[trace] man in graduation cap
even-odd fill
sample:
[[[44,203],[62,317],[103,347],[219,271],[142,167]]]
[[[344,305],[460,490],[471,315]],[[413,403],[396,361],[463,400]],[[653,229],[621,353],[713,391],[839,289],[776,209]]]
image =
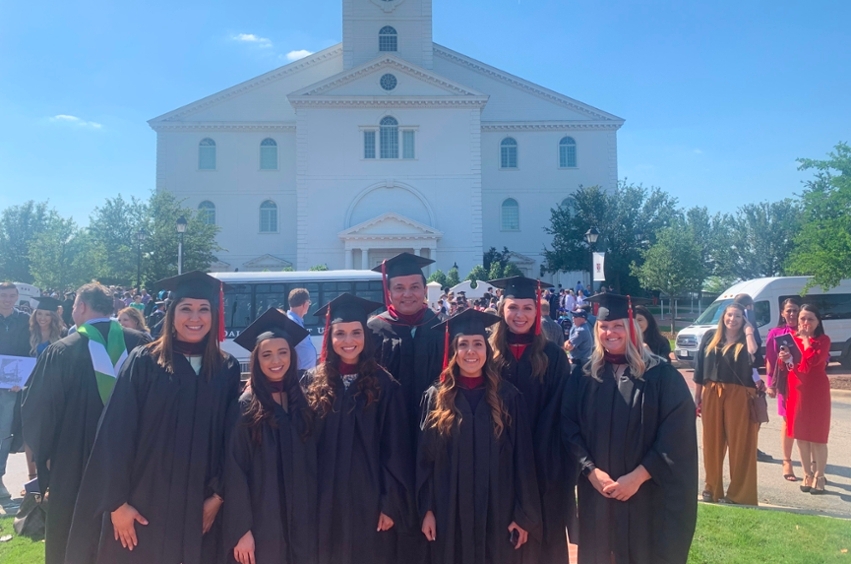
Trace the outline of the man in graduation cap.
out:
[[[415,453],[419,432],[418,414],[422,395],[439,376],[442,369],[443,349],[443,335],[428,329],[439,321],[435,313],[427,306],[426,299],[427,285],[422,269],[435,261],[404,252],[384,262],[372,270],[382,273],[386,311],[370,319],[368,325],[375,339],[377,362],[388,370],[393,377],[401,383],[408,417],[408,435],[411,447]],[[411,562],[423,562],[427,552],[422,534],[414,530],[407,538],[401,536],[399,542],[399,559]]]
[[[50,509],[47,515],[45,546],[45,564],[62,564],[65,559],[66,547],[74,509],[83,472],[94,442],[99,418],[116,382],[116,376],[131,350],[150,341],[144,333],[122,327],[109,317],[112,311],[112,299],[107,289],[99,284],[89,283],[78,289],[72,312],[77,331],[51,345],[41,354],[24,394],[22,409],[24,440],[32,451],[38,472],[41,493],[50,492]],[[48,300],[46,307],[53,305]]]

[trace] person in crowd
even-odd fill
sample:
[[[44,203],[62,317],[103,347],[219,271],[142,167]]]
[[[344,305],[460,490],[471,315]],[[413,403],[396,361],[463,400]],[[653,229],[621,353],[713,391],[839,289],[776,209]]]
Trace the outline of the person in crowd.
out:
[[[544,315],[554,321],[558,319],[559,298],[558,294],[551,290],[550,290],[546,301],[548,302],[548,311]],[[556,344],[562,345],[563,341]]]
[[[778,350],[776,336],[797,332],[799,310],[801,303],[800,297],[794,296],[784,300],[781,306],[781,315],[778,325],[770,330],[766,339],[765,368],[766,368],[767,394],[772,398],[776,397],[778,414],[782,418],[781,433],[781,441],[783,457],[782,462],[782,470],[784,479],[791,482],[797,481],[791,459],[794,440],[787,432],[786,401],[788,386],[788,371],[786,363],[778,361]]]
[[[158,338],[161,332],[163,319],[164,319],[169,302],[164,299],[155,301],[156,308],[146,320],[146,324],[149,328],[153,338]]]
[[[540,305],[541,309],[541,328],[547,340],[555,344],[560,347],[564,346],[565,340],[564,330],[558,323],[550,317],[550,309],[551,305],[547,300],[542,300]]]
[[[127,306],[135,309],[139,311],[140,314],[143,314],[146,305],[142,303],[142,299],[141,295],[137,294],[133,296],[132,302]]]
[[[149,294],[145,288],[142,288],[140,292],[142,304],[146,305],[150,302],[152,298]]]
[[[76,296],[74,292],[69,292],[65,294],[65,298],[62,304],[62,317],[65,327],[69,327],[73,325],[72,311]]]
[[[418,417],[422,395],[437,379],[441,373],[444,348],[443,336],[430,330],[440,319],[426,305],[426,278],[422,269],[435,261],[407,253],[400,253],[373,270],[382,273],[386,311],[374,316],[369,320],[368,327],[375,345],[375,360],[399,382],[405,405],[407,441],[414,455],[419,435]],[[397,530],[399,537],[398,560],[413,563],[423,562],[427,554],[426,542],[416,526],[409,529],[401,528]],[[410,471],[412,477],[415,470],[415,461],[412,455]]]
[[[661,333],[654,315],[650,312],[648,308],[642,305],[635,305],[634,310],[635,318],[642,332],[642,337],[644,345],[654,354],[670,362],[671,348],[669,340]]]
[[[34,298],[38,301],[38,306],[30,318],[30,356],[39,356],[51,344],[66,336],[67,332],[58,310],[62,303],[57,299],[49,297]]]
[[[413,523],[413,467],[402,386],[375,361],[374,342],[367,333],[367,316],[383,305],[344,293],[321,308],[315,315],[326,320],[320,364],[303,376],[308,402],[317,417],[318,487],[319,491],[318,514],[319,564],[387,563],[396,561],[396,527],[411,530]]]
[[[528,560],[530,536],[540,538],[540,506],[531,433],[523,399],[517,388],[502,379],[493,363],[492,352],[487,340],[487,328],[501,321],[499,317],[467,309],[436,327],[450,339],[450,357],[439,379],[424,394],[421,419],[422,435],[419,443],[417,473],[417,503],[422,532],[427,540],[433,543],[431,562],[435,564],[518,563]]]
[[[11,281],[0,282],[0,354],[5,355],[25,357],[30,356],[30,316],[14,306],[18,303],[19,293],[17,288]],[[0,389],[0,499],[7,499],[11,496],[3,481],[6,470],[8,456],[12,446],[12,432],[15,408],[20,399],[19,394],[21,387],[15,386],[8,389]]]
[[[584,310],[578,310],[573,313],[573,324],[570,331],[568,340],[564,344],[564,348],[569,354],[571,362],[574,366],[579,365],[584,365],[590,358],[594,342],[590,327],[587,324],[587,312]]]
[[[568,289],[567,294],[565,298],[565,304],[564,309],[569,313],[573,312],[576,308],[576,297],[573,289]]]
[[[135,347],[149,342],[149,338],[140,332],[124,329],[115,321],[110,319],[112,300],[106,288],[95,282],[78,288],[72,314],[78,330],[69,336],[51,344],[40,356],[24,395],[21,414],[26,445],[32,451],[38,474],[38,484],[43,494],[49,491],[50,509],[47,514],[45,546],[45,564],[60,564],[64,562],[74,508],[86,463],[91,452],[100,416],[111,394],[117,373]]]
[[[715,331],[707,332],[698,349],[694,374],[695,402],[703,420],[703,438],[705,485],[702,495],[703,501],[753,505],[758,505],[756,460],[758,424],[750,420],[749,400],[759,391],[752,377],[753,356],[756,346],[753,327],[745,321],[744,307],[732,302],[726,307]],[[723,482],[723,461],[729,448],[730,482],[725,494]]]
[[[587,302],[584,290],[579,290],[577,291],[576,300],[576,308],[581,308]]]
[[[315,563],[317,551],[316,503],[317,495],[316,441],[312,435],[313,416],[299,384],[297,344],[309,337],[309,331],[273,307],[259,317],[233,341],[251,352],[250,375],[246,389],[239,400],[239,415],[229,446],[225,468],[225,491],[229,502],[223,505],[223,539],[228,561],[241,564],[268,563],[290,564]]]
[[[307,314],[312,304],[308,290],[304,288],[293,288],[288,295],[288,304],[289,308],[286,314],[290,319],[304,329],[304,318]],[[296,357],[298,361],[297,370],[304,371],[315,367],[318,355],[315,347],[311,339],[307,338],[302,340],[296,345]]]
[[[166,315],[162,335],[154,343],[134,349],[120,370],[110,401],[106,406],[81,484],[66,556],[66,564],[180,564],[216,563],[222,558],[221,519],[218,513],[224,501],[223,474],[226,447],[232,425],[227,424],[226,413],[240,394],[240,366],[236,359],[219,348],[225,334],[220,313],[222,282],[203,273],[195,271],[157,282],[157,286],[173,291],[175,298]]]
[[[150,335],[150,331],[140,310],[131,306],[123,309],[118,313],[117,320],[122,327],[135,330]]]
[[[585,288],[581,280],[577,280],[577,282],[574,289],[577,295],[580,291],[584,292]]]
[[[590,299],[599,303],[596,342],[589,364],[576,366],[565,390],[562,411],[562,437],[581,467],[578,489],[579,516],[581,535],[578,556],[579,564],[686,563],[696,523],[698,470],[695,409],[688,387],[678,371],[643,347],[641,332],[633,320],[628,297],[606,292]]]
[[[830,386],[826,370],[829,357],[831,341],[824,331],[821,313],[814,305],[805,303],[800,308],[797,331],[793,335],[794,342],[801,354],[800,359],[797,363],[792,353],[785,345],[778,353],[779,362],[792,364],[788,377],[788,389],[786,419],[787,435],[796,440],[805,474],[800,490],[814,494],[825,494],[825,470],[828,454],[827,447],[831,415],[831,405]]]
[[[493,280],[489,284],[504,289],[498,312],[503,321],[495,326],[490,337],[495,363],[501,377],[519,389],[528,408],[532,433],[542,512],[542,540],[530,547],[530,561],[544,564],[566,562],[568,557],[565,527],[570,529],[571,538],[576,538],[574,490],[578,470],[561,440],[559,426],[564,387],[570,374],[570,364],[562,348],[548,341],[541,332],[540,291],[547,284],[521,276]]]

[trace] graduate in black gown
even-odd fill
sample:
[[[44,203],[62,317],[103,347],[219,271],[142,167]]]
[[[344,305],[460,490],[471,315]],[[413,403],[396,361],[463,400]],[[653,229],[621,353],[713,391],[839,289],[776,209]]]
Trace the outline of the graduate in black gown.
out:
[[[564,441],[582,465],[578,488],[581,539],[578,556],[580,564],[686,563],[695,528],[697,511],[698,468],[694,402],[682,375],[665,360],[649,352],[643,345],[640,327],[633,321],[628,297],[605,294],[588,299],[600,302],[596,325],[596,344],[589,363],[585,367],[577,366],[565,392],[562,426]]]
[[[75,505],[84,469],[94,442],[99,419],[115,383],[116,374],[134,348],[150,341],[144,333],[123,328],[110,317],[113,309],[112,298],[105,286],[92,283],[78,289],[73,315],[78,331],[52,344],[41,354],[24,393],[21,411],[26,443],[32,451],[38,470],[38,484],[43,494],[49,490],[50,509],[47,514],[45,546],[45,564],[62,564],[65,560],[65,553]],[[105,356],[100,355],[96,361],[90,346],[96,346]],[[43,297],[40,307],[50,307]],[[98,342],[89,344],[92,337]],[[95,371],[96,362],[101,374]]]
[[[312,413],[300,388],[297,367],[296,345],[310,335],[307,331],[276,309],[269,309],[236,338],[235,342],[251,352],[249,384],[239,400],[239,418],[232,435],[225,468],[225,491],[228,501],[224,506],[223,539],[229,562],[244,564],[315,564],[317,554],[317,524],[316,443],[312,433]]]
[[[522,395],[513,385],[502,379],[493,364],[486,328],[500,321],[499,317],[470,309],[454,316],[437,327],[450,341],[451,356],[439,380],[426,393],[423,400],[417,471],[417,500],[423,535],[431,542],[431,561],[435,564],[498,564],[533,562],[531,547],[540,541],[541,526],[540,503],[530,428]]]
[[[521,276],[490,281],[488,284],[504,290],[497,310],[504,321],[491,332],[490,343],[494,353],[495,363],[503,378],[516,386],[523,395],[530,417],[541,502],[543,531],[541,542],[530,547],[533,552],[532,562],[543,564],[564,564],[568,559],[566,527],[569,531],[572,542],[577,543],[578,532],[574,489],[579,468],[561,441],[560,420],[564,388],[571,374],[569,360],[561,347],[547,340],[541,329],[541,314],[540,310],[541,290],[552,285]]]
[[[308,402],[317,416],[319,483],[319,564],[379,564],[395,561],[396,527],[411,528],[413,519],[412,482],[412,463],[404,401],[400,384],[375,362],[372,339],[367,335],[367,317],[382,305],[344,293],[315,313],[326,320],[320,364],[305,375]]]
[[[92,453],[85,471],[75,511],[66,559],[67,564],[213,564],[223,561],[220,508],[224,501],[223,470],[230,427],[226,423],[226,413],[239,396],[240,368],[236,359],[219,348],[219,338],[223,340],[221,282],[198,271],[158,282],[159,287],[173,291],[175,297],[165,317],[162,336],[148,346],[135,349],[124,364],[100,422]]]
[[[386,261],[373,270],[382,274],[387,310],[369,320],[368,325],[375,340],[376,361],[389,372],[401,384],[408,420],[408,437],[412,452],[416,452],[419,429],[420,404],[423,394],[437,379],[442,369],[443,349],[443,339],[441,333],[428,329],[438,322],[437,316],[426,303],[426,278],[421,270],[435,261],[404,252]],[[398,526],[398,561],[410,564],[427,561],[428,547],[417,525],[412,530],[404,531]]]

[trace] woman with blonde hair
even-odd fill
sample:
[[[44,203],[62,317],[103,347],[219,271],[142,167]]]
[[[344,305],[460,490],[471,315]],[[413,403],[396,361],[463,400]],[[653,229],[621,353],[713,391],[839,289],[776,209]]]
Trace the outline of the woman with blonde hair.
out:
[[[753,356],[757,348],[753,328],[745,319],[745,307],[731,302],[724,310],[716,330],[705,335],[698,351],[694,373],[695,391],[695,402],[703,420],[703,442],[705,477],[705,485],[702,497],[703,501],[753,505],[757,505],[757,451],[759,423],[751,420],[749,403],[759,389],[753,378]],[[725,493],[723,482],[723,461],[729,448],[730,483]]]
[[[59,300],[49,297],[34,298],[38,301],[38,306],[30,317],[29,325],[30,329],[31,356],[38,356],[51,344],[66,336],[67,331],[58,310],[61,305]]]
[[[133,307],[126,307],[119,311],[117,318],[119,323],[122,327],[139,331],[150,335],[150,331],[146,324],[144,317],[141,311]]]
[[[540,503],[531,434],[523,400],[517,388],[501,378],[492,361],[492,353],[487,340],[487,328],[500,321],[500,317],[469,309],[438,325],[450,341],[451,351],[446,354],[440,379],[426,391],[423,400],[417,470],[417,502],[423,535],[432,543],[432,564],[473,564],[487,560],[499,564],[528,561],[530,537],[540,538]]]
[[[589,362],[584,366],[576,366],[565,390],[562,414],[562,438],[580,466],[578,489],[579,524],[582,535],[578,556],[580,564],[648,562],[686,563],[695,528],[697,513],[697,452],[694,405],[687,385],[677,370],[643,346],[640,326],[634,321],[629,297],[606,293],[588,299],[600,304],[595,326],[596,342]]]

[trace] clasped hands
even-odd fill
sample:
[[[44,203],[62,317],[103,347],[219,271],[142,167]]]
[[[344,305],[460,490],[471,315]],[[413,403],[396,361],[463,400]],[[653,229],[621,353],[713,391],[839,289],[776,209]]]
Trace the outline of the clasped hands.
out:
[[[646,470],[643,465],[639,465],[636,469],[614,480],[603,470],[596,468],[587,476],[592,485],[602,496],[620,501],[627,501],[635,494],[643,483],[651,478],[650,474]]]

